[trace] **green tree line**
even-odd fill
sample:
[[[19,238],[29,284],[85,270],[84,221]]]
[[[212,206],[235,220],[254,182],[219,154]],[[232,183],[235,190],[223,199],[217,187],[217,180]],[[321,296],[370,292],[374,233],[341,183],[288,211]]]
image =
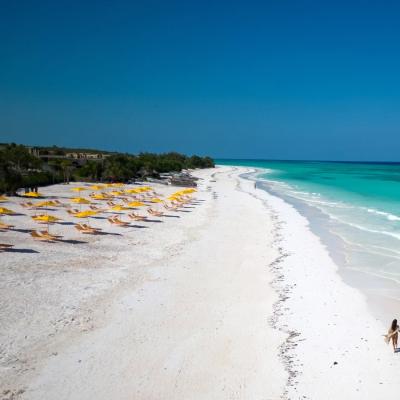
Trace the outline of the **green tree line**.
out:
[[[102,159],[96,160],[89,160],[80,165],[69,158],[48,158],[48,161],[44,161],[39,157],[31,154],[25,145],[7,144],[0,147],[0,193],[13,193],[20,188],[32,188],[62,182],[66,183],[71,180],[90,181],[119,181],[124,182],[131,179],[151,177],[158,177],[160,173],[173,172],[179,172],[183,169],[209,168],[214,167],[214,162],[210,157],[188,156],[174,152],[160,154],[150,153],[141,153],[137,155],[118,153],[114,153]],[[59,150],[57,155],[63,155]]]

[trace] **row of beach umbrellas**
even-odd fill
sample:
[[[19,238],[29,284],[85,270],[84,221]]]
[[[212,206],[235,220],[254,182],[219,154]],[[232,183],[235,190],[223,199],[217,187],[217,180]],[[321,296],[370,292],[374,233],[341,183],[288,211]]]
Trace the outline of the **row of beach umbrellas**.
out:
[[[113,190],[109,193],[102,193],[92,194],[91,197],[94,200],[109,200],[114,197],[129,194],[138,194],[153,191],[151,187],[146,186],[120,191]],[[115,183],[113,184],[98,184],[87,187],[80,186],[72,188],[71,191],[80,192],[87,190],[103,190],[107,188],[123,187],[125,185],[121,183]],[[39,223],[47,223],[49,228],[49,224],[56,223],[62,219],[46,213],[33,216],[32,219]],[[181,201],[184,197],[192,194],[197,189],[188,188],[175,192],[166,198],[171,201]],[[141,201],[135,200],[124,205],[118,204],[110,208],[114,211],[122,211],[147,205]],[[60,203],[52,200],[44,200],[33,205],[34,208],[55,207],[60,206]],[[101,211],[91,210],[85,210],[83,211],[81,210],[73,215],[78,218],[88,218],[96,215]],[[81,205],[83,204],[87,205],[92,203],[92,201],[83,197],[74,197],[69,200],[73,203]],[[14,211],[5,207],[0,207],[0,215],[11,215],[16,213]],[[44,197],[39,192],[28,192],[23,194],[23,196],[35,198]],[[154,203],[164,203],[165,201],[158,197],[154,197],[149,200]],[[4,202],[9,201],[7,197],[1,194],[0,198],[0,202]]]

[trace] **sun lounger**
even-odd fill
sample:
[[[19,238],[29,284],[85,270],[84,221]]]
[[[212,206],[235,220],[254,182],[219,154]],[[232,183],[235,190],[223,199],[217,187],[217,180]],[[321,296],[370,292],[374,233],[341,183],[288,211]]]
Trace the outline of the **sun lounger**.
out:
[[[147,218],[147,216],[140,215],[135,213],[130,213],[132,214],[128,214],[128,217],[133,220],[138,221],[145,221]]]
[[[39,231],[39,235],[40,234],[45,237],[47,237],[52,240],[58,240],[62,238],[64,236],[51,234],[47,231]]]
[[[14,247],[14,245],[2,243],[0,243],[0,252],[3,251],[10,249],[13,247]]]
[[[101,229],[95,228],[92,227],[86,224],[77,224],[76,223],[75,228],[82,233],[87,234],[96,234],[100,233]]]
[[[87,224],[80,224],[83,228],[88,229],[92,229],[97,231],[101,231],[103,229],[99,228],[96,228],[91,226]]]
[[[20,203],[22,207],[26,208],[30,208],[34,206],[35,205],[31,202],[22,202],[24,203]]]
[[[158,211],[151,208],[148,208],[147,210],[149,214],[155,216],[159,217],[163,215],[164,213],[162,211]]]
[[[0,230],[8,230],[14,228],[14,225],[7,224],[2,222],[0,222]]]
[[[111,218],[107,218],[110,223],[116,225],[122,226],[126,226],[130,225],[129,222],[126,222],[121,220],[117,217],[109,217]]]
[[[95,211],[102,212],[107,211],[104,209],[100,209],[102,208],[92,205],[88,206],[91,207],[89,208]]]
[[[75,214],[79,213],[79,210],[75,209],[67,209],[67,211],[66,209],[67,213],[74,216]]]
[[[164,203],[163,206],[166,210],[171,211],[176,211],[179,207],[180,206],[174,205],[169,205],[166,203]]]
[[[35,240],[51,242],[54,242],[55,239],[53,239],[48,236],[43,235],[34,230],[30,233]]]

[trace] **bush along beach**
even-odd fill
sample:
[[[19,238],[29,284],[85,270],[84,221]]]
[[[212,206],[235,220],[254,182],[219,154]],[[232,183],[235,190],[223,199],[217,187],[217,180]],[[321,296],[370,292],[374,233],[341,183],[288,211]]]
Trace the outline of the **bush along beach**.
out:
[[[214,167],[214,161],[210,157],[188,156],[174,152],[160,154],[150,153],[140,153],[136,155],[125,153],[108,152],[89,149],[77,149],[61,148],[56,146],[48,147],[32,147],[13,143],[9,144],[0,144],[0,193],[15,193],[17,189],[36,190],[37,187],[51,184],[74,181],[100,181],[111,182],[115,181],[124,182],[135,179],[158,178],[160,173],[179,172],[185,169],[210,168]]]

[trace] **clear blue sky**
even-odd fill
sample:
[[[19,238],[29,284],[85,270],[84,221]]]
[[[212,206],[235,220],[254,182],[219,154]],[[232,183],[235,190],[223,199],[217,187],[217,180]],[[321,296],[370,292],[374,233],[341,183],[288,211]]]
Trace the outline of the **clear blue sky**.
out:
[[[2,1],[0,19],[0,141],[14,141],[19,143],[92,147],[132,152],[177,150],[186,153],[208,154],[217,157],[297,159],[400,160],[400,3],[396,1],[240,1],[51,1]]]

